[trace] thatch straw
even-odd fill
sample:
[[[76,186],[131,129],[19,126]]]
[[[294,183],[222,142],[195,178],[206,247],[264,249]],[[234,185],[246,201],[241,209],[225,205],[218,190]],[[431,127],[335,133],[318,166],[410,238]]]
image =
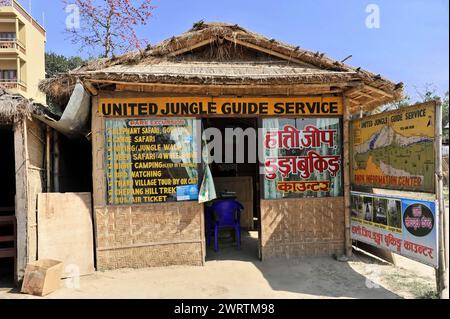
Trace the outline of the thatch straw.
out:
[[[19,95],[12,94],[7,92],[4,88],[0,87],[0,121],[5,122],[14,122],[19,120],[25,117],[30,118],[32,114],[37,110],[33,102]]]
[[[263,73],[261,77],[241,76],[241,84],[258,84],[262,82],[272,82],[282,84],[301,83],[358,81],[392,95],[395,99],[401,97],[402,89],[392,82],[375,74],[326,57],[324,53],[308,51],[297,46],[292,46],[247,30],[237,25],[218,23],[206,23],[201,21],[194,24],[192,29],[178,36],[170,38],[155,46],[149,46],[144,50],[127,53],[121,56],[108,59],[100,59],[67,73],[41,83],[40,89],[50,97],[65,102],[72,91],[77,79],[84,80],[90,79],[129,82],[154,83],[199,84],[234,84],[237,76],[231,67],[227,67],[226,63],[241,63],[247,61],[253,63],[259,60],[265,63],[277,62],[291,68],[306,68],[310,71],[303,74],[284,72],[288,69],[280,67],[276,72],[280,76],[271,76]],[[192,69],[198,69],[195,63],[199,61],[213,63],[224,62],[224,70],[214,70],[208,74],[208,69],[204,68],[194,76]],[[164,75],[159,65],[172,65]],[[139,72],[135,71],[140,68]]]

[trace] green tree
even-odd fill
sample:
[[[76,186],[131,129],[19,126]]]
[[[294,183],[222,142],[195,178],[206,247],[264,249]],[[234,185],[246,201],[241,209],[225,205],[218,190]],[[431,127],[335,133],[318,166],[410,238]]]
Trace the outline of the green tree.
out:
[[[440,100],[442,108],[442,127],[444,128],[449,122],[449,91],[446,91],[442,96],[438,94],[435,86],[431,83],[427,83],[421,88],[415,88],[417,98],[416,102],[413,102],[411,97],[407,95],[400,100],[389,104],[378,109],[375,113],[380,113],[386,111],[398,109],[412,105],[416,103],[420,103],[427,102],[433,100]]]
[[[86,61],[81,58],[76,56],[74,57],[64,57],[66,56],[56,54],[56,53],[51,52],[45,54],[46,73],[46,77],[49,78],[53,77],[61,73],[64,73],[74,69],[86,63]]]
[[[419,98],[419,102],[425,102],[433,100],[440,100],[442,109],[442,127],[444,128],[449,122],[449,91],[446,91],[442,96],[438,94],[436,89],[433,84],[427,83],[422,90],[415,89]]]

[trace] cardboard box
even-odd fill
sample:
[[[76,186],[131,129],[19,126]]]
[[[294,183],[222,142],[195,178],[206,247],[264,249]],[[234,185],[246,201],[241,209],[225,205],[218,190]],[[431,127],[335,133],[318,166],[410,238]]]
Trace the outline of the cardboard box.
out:
[[[61,285],[61,280],[63,269],[63,263],[59,261],[47,259],[29,263],[26,268],[25,275],[23,283],[21,292],[27,294],[39,296],[45,296],[59,289]]]

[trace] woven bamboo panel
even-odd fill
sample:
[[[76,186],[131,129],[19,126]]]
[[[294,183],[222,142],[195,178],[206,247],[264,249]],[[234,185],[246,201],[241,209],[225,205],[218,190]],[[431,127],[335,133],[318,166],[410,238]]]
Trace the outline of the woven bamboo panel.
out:
[[[204,261],[204,235],[203,206],[196,203],[183,203],[161,204],[142,206],[113,207],[95,208],[96,223],[97,267],[100,270],[123,268],[137,268],[174,265],[202,265]]]
[[[320,256],[329,255],[343,252],[345,239],[344,204],[344,198],[324,198],[322,199],[299,199],[277,200],[265,200],[261,202],[261,246],[263,259],[274,257],[283,257]]]
[[[203,260],[202,251],[198,243],[174,244],[150,246],[103,251],[98,251],[97,255],[98,271],[126,268],[135,268],[158,267],[178,265],[182,265],[199,266],[203,265]]]

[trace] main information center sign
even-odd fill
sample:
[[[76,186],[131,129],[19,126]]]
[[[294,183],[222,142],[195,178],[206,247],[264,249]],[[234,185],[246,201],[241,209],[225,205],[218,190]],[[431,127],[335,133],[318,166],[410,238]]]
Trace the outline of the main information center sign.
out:
[[[435,131],[435,102],[430,102],[368,117],[355,121],[351,123],[352,173],[352,185],[371,187],[434,193],[435,155],[434,151]]]

